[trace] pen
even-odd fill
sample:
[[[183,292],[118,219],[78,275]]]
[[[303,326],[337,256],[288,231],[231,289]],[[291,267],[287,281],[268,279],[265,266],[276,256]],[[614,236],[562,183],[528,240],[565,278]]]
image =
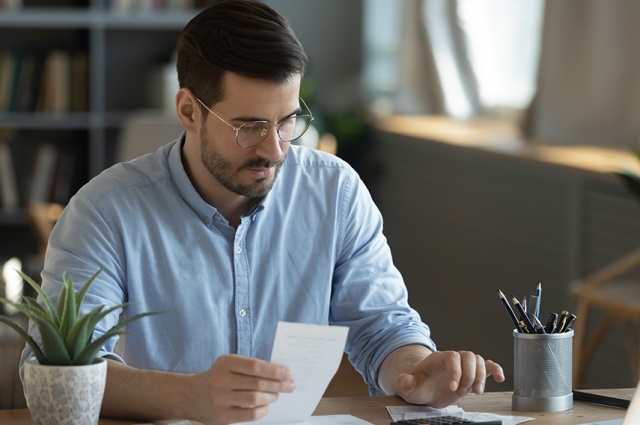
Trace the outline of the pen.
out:
[[[526,312],[532,322],[534,322],[534,317],[538,317],[539,316],[535,313],[536,309],[539,309],[539,305],[538,302],[539,298],[534,295],[529,296],[528,307],[526,310]]]
[[[544,334],[546,333],[544,328],[538,317],[534,316],[534,318],[536,333],[540,334]]]
[[[566,310],[562,310],[558,321],[556,333],[564,332],[563,331],[566,325],[566,323],[569,317],[569,312]]]
[[[570,328],[571,325],[575,322],[576,318],[577,318],[575,314],[570,314],[564,325],[561,330],[558,331],[561,332],[567,332]]]
[[[557,325],[558,315],[557,313],[552,313],[549,318],[545,328],[546,333],[554,333],[556,329]]]
[[[529,330],[533,333],[535,332],[533,325],[524,311],[522,306],[518,300],[512,294],[512,302],[519,314],[521,319]]]
[[[499,289],[498,291],[500,300],[501,300],[506,309],[510,316],[518,331],[518,332],[522,333],[523,331],[520,327],[519,322],[516,316],[502,291]]]
[[[535,312],[535,316],[539,318],[540,312],[541,300],[542,290],[541,283],[539,283],[536,290],[535,294],[536,298]]]

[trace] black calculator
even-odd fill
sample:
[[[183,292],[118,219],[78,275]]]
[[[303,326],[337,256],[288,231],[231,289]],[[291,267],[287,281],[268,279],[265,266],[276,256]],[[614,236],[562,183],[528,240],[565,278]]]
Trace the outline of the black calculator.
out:
[[[502,425],[502,420],[479,421],[475,421],[455,416],[439,416],[437,417],[433,417],[413,419],[407,419],[391,422],[391,425],[464,425],[468,424],[475,425]]]

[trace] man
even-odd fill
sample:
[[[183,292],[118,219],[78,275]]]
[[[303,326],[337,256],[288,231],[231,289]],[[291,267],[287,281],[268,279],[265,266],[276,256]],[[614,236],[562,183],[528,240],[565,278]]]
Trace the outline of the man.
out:
[[[128,315],[148,311],[164,312],[128,325],[126,337],[108,342],[100,354],[110,359],[102,415],[148,419],[187,418],[214,425],[250,421],[264,416],[279,393],[295,391],[294,376],[284,367],[268,362],[277,321],[343,325],[350,328],[346,351],[374,394],[397,394],[409,402],[445,406],[472,392],[482,393],[488,374],[498,381],[505,380],[500,366],[471,352],[436,352],[428,328],[408,305],[406,289],[382,233],[382,219],[363,183],[351,167],[334,156],[289,144],[304,133],[313,118],[298,92],[308,59],[287,22],[268,6],[246,0],[222,1],[196,16],[179,36],[177,63],[180,88],[176,96],[176,112],[185,132],[181,138],[146,156],[110,168],[83,187],[68,205],[51,235],[43,273],[43,287],[50,295],[57,294],[64,271],[80,283],[101,267],[105,267],[87,294],[85,308],[129,302]],[[117,313],[106,318],[98,333],[118,321]]]

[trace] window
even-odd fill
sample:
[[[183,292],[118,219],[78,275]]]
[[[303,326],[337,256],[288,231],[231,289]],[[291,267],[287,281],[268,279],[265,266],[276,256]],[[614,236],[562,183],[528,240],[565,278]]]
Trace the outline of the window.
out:
[[[466,43],[468,59],[477,81],[477,92],[473,95],[479,99],[483,110],[498,113],[505,110],[521,110],[527,107],[534,93],[541,36],[544,0],[458,0],[453,23],[449,16],[433,16],[433,14],[448,14],[449,0],[425,0],[418,3],[423,15],[410,14],[412,19],[402,22],[402,8],[409,5],[410,1],[364,0],[365,87],[373,100],[384,100],[387,105],[398,87],[398,54],[401,49],[426,43],[405,43],[402,39],[402,33],[410,25],[419,26],[430,35],[424,38],[435,44],[430,46],[439,78],[440,89],[444,95],[447,112],[452,116],[466,118],[473,110],[473,102],[469,97],[468,86],[463,79],[469,78],[462,68],[457,55],[452,53],[452,38],[456,37],[455,31],[460,31],[461,39]],[[409,52],[413,55],[427,54],[427,52]]]

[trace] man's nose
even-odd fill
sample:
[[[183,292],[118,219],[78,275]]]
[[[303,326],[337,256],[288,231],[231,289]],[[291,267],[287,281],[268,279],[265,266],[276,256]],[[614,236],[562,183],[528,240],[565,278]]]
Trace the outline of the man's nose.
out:
[[[282,142],[277,132],[277,128],[274,126],[269,128],[267,135],[255,148],[256,154],[262,158],[271,162],[275,162],[281,159],[283,154],[283,144],[286,142]]]

